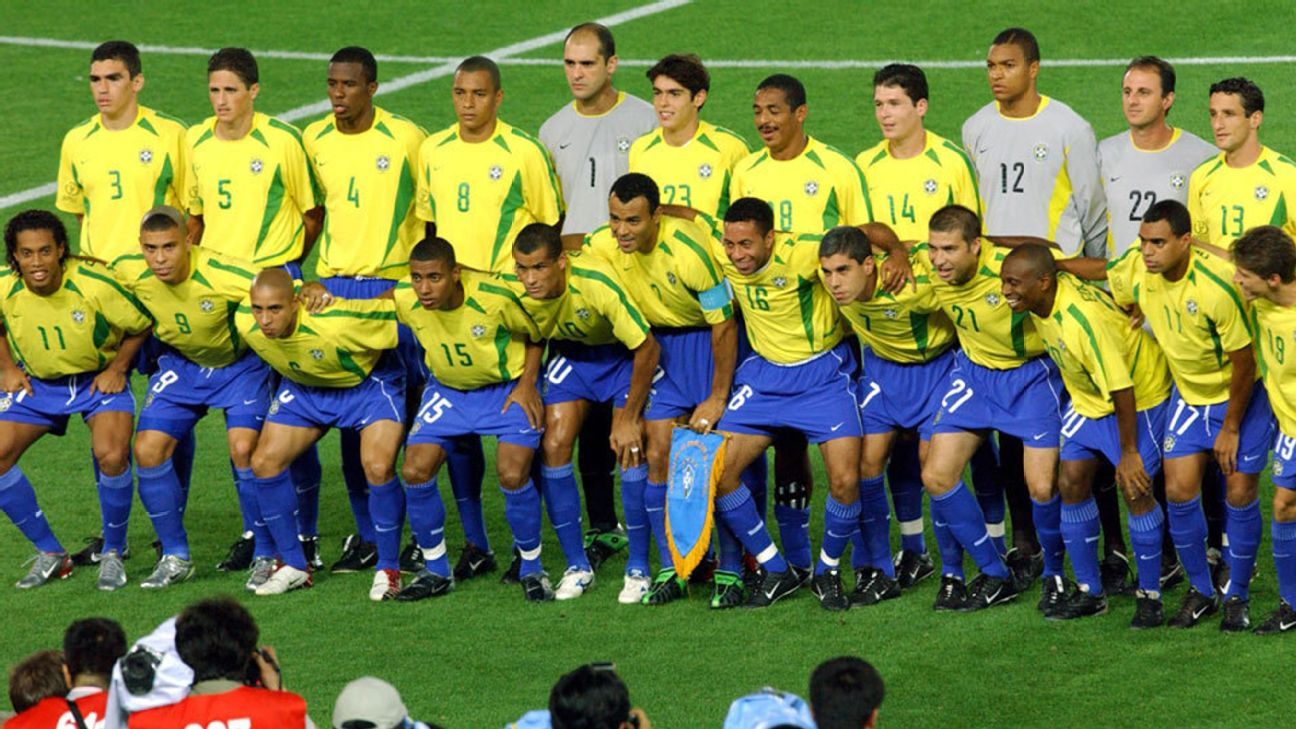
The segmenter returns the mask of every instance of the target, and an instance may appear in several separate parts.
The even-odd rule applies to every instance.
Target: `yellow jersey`
[[[304,244],[304,214],[320,204],[319,192],[307,161],[300,132],[293,126],[259,112],[254,114],[250,132],[238,140],[222,140],[215,135],[215,116],[188,130],[187,143],[191,173],[190,180],[189,213],[202,216],[205,227],[201,244],[213,251],[265,267],[281,265],[301,258]]]
[[[686,206],[721,220],[730,204],[730,187],[734,166],[751,153],[747,143],[733,131],[699,120],[698,129],[690,140],[678,147],[667,143],[660,127],[637,139],[631,146],[629,153],[629,171],[648,175],[659,185],[662,203]]]
[[[901,160],[894,158],[885,139],[856,157],[856,162],[868,183],[867,193],[876,221],[888,224],[901,240],[925,241],[931,215],[946,205],[956,204],[964,206],[980,215],[981,209],[975,170],[963,149],[946,139],[927,130],[923,150],[918,156]]]
[[[398,327],[394,301],[386,299],[349,300],[337,299],[324,311],[313,314],[297,303],[296,326],[292,333],[282,338],[270,339],[262,333],[251,311],[250,297],[240,303],[235,315],[235,325],[239,334],[256,354],[282,376],[305,386],[328,388],[348,388],[359,384],[367,378],[383,352],[397,347]]]
[[[1111,392],[1133,388],[1136,410],[1144,410],[1165,401],[1169,393],[1171,381],[1161,348],[1143,328],[1130,328],[1127,318],[1104,291],[1080,282],[1068,274],[1059,272],[1055,299],[1051,315],[1045,317],[1031,316],[1050,356],[1058,366],[1074,411],[1087,418],[1098,419],[1114,413]]]
[[[224,367],[238,360],[248,350],[234,326],[234,314],[242,300],[247,297],[257,269],[248,263],[225,258],[199,246],[190,250],[189,275],[183,282],[174,285],[162,282],[154,275],[141,254],[122,256],[112,263],[112,269],[122,283],[146,309],[154,322],[153,335],[201,367],[215,368]]]
[[[555,225],[563,214],[563,201],[558,180],[548,153],[532,136],[498,120],[491,139],[470,144],[460,139],[458,123],[425,139],[420,149],[417,174],[417,216],[436,225],[437,235],[453,244],[460,265],[486,272],[502,272],[512,268],[511,246],[518,232],[527,225],[536,222]]]
[[[439,383],[460,390],[470,390],[515,380],[521,376],[525,362],[525,348],[527,341],[541,342],[539,329],[533,319],[526,313],[518,296],[495,277],[464,270],[461,275],[464,298],[462,306],[450,311],[423,309],[408,279],[398,282],[394,294],[397,317],[413,331],[424,351],[425,363]]]
[[[629,349],[637,349],[648,337],[649,325],[637,306],[626,292],[624,283],[616,270],[601,257],[567,252],[567,284],[565,294],[553,299],[537,300],[519,292],[523,306],[537,324],[542,337],[547,339],[571,341],[593,346],[620,343]],[[515,277],[506,274],[500,278],[515,287],[519,286]]]
[[[1246,304],[1233,281],[1233,264],[1195,246],[1190,251],[1191,260],[1184,278],[1173,282],[1158,274],[1149,273],[1139,249],[1135,247],[1108,264],[1108,281],[1115,303],[1125,307],[1137,303],[1165,354],[1175,383],[1184,401],[1191,405],[1217,404],[1228,399],[1232,372],[1228,353],[1250,346],[1252,341]]]
[[[585,252],[604,260],[617,270],[624,287],[651,327],[702,327],[721,323],[733,317],[732,295],[724,281],[721,266],[713,252],[719,243],[709,217],[692,221],[662,215],[658,228],[656,244],[647,252],[624,253],[619,247],[609,228],[605,226],[585,236]]]
[[[1286,307],[1262,298],[1257,298],[1251,302],[1250,316],[1255,337],[1255,345],[1258,364],[1273,412],[1283,435],[1296,438],[1296,308]],[[1292,342],[1294,356],[1291,365],[1286,362],[1287,342]]]
[[[1243,168],[1233,168],[1226,163],[1222,152],[1199,165],[1189,177],[1187,206],[1193,223],[1195,237],[1226,249],[1247,230],[1256,226],[1269,225],[1280,227],[1290,235],[1296,235],[1296,186],[1296,163],[1267,147],[1263,147],[1257,161]]]
[[[868,187],[861,172],[852,160],[837,150],[811,137],[804,150],[792,160],[774,160],[765,148],[748,156],[736,164],[730,189],[730,201],[749,196],[766,200],[774,210],[776,230],[794,233],[821,233],[839,225],[859,226],[873,221],[873,213],[866,193]]]
[[[116,279],[106,266],[90,260],[70,258],[63,265],[63,282],[58,290],[47,296],[40,296],[28,290],[19,276],[11,274],[4,278],[5,292],[0,308],[5,332],[13,357],[31,377],[49,379],[102,370],[115,358],[123,336],[138,334],[151,326],[146,311]]]
[[[887,293],[879,285],[873,297],[867,301],[855,301],[840,307],[841,313],[863,344],[867,346],[880,358],[893,362],[909,364],[930,362],[956,344],[955,329],[936,297],[929,274],[915,266],[916,287],[907,285],[899,294]],[[877,260],[879,267],[884,258],[878,255]]]
[[[80,255],[110,261],[137,248],[141,218],[152,207],[165,204],[183,209],[187,201],[188,187],[185,137],[186,126],[182,121],[140,105],[135,121],[126,129],[115,131],[105,128],[99,114],[68,131],[62,142],[57,183],[56,207],[65,212],[82,215],[78,251]]]
[[[325,215],[315,273],[321,278],[336,276],[364,276],[397,279],[407,274],[409,250],[422,238],[423,226],[415,214],[416,176],[419,149],[427,134],[420,126],[376,106],[372,126],[364,132],[349,135],[338,130],[331,115],[308,125],[303,133],[305,150],[322,193]]]

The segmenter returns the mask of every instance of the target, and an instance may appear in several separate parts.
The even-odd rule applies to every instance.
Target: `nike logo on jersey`
[[[561,149],[559,150],[565,149],[571,145],[570,141],[569,143],[559,144],[558,148]]]
[[[255,399],[245,400],[243,402],[244,405],[250,405],[255,403],[259,400],[254,398]]]
[[[106,406],[112,402],[115,398],[111,397],[110,398],[106,398],[100,401],[100,405],[102,406]]]
[[[1251,456],[1243,456],[1242,460],[1245,462],[1256,460],[1260,456],[1253,455]]]

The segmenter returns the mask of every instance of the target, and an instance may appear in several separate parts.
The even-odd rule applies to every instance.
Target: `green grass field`
[[[659,728],[717,726],[731,699],[767,684],[804,694],[810,669],[827,657],[852,652],[873,661],[888,682],[883,721],[892,726],[978,725],[1025,726],[1144,724],[1276,725],[1291,720],[1282,671],[1292,665],[1291,641],[1221,636],[1211,623],[1189,632],[1128,632],[1132,600],[1115,599],[1111,615],[1066,625],[1048,624],[1033,610],[1037,589],[1013,606],[971,616],[932,613],[933,582],[885,606],[828,615],[805,593],[763,612],[711,613],[702,598],[654,610],[616,605],[621,559],[604,567],[592,592],[574,604],[524,605],[519,590],[487,579],[464,584],[446,599],[412,605],[369,603],[369,575],[322,576],[312,591],[246,602],[282,658],[289,687],[307,697],[315,722],[327,725],[334,697],[348,679],[371,672],[397,684],[414,716],[451,727],[497,727],[544,702],[556,676],[586,661],[611,659]],[[1119,61],[1049,67],[1050,59],[1122,59],[1151,52],[1175,59],[1275,55],[1290,52],[1291,7],[1260,8],[1192,1],[1167,9],[1108,1],[1028,5],[1014,2],[859,3],[833,0],[815,4],[695,2],[617,25],[620,88],[646,96],[643,60],[688,50],[716,63],[706,117],[757,140],[750,118],[751,89],[782,60],[805,63],[794,71],[809,87],[809,131],[852,154],[876,142],[869,81],[876,60],[963,61],[967,66],[928,69],[932,93],[929,128],[957,140],[961,121],[990,99],[979,63],[992,36],[1003,27],[1021,24],[1036,31],[1044,52],[1041,91],[1065,101],[1091,121],[1100,138],[1121,131]],[[9,106],[0,123],[0,216],[17,212],[12,195],[53,182],[62,132],[95,111],[86,89],[89,48],[41,45],[33,38],[95,43],[114,36],[173,50],[145,53],[143,103],[195,122],[209,115],[202,54],[174,50],[239,44],[252,49],[322,53],[356,42],[390,56],[457,57],[502,48],[637,6],[629,1],[447,4],[379,3],[332,7],[303,2],[191,4],[49,2],[37,6],[2,0],[1,91]],[[133,585],[115,594],[97,593],[92,569],[28,594],[1,587],[0,662],[9,665],[33,650],[57,645],[69,620],[94,614],[113,616],[134,638],[197,598],[226,591],[243,599],[242,578],[212,570],[240,526],[219,419],[200,424],[200,447],[187,523],[200,571],[194,580],[160,594],[145,594]],[[75,424],[67,437],[41,441],[22,461],[57,532],[69,547],[99,528],[86,429]],[[1170,120],[1208,139],[1207,85],[1226,76],[1247,75],[1266,90],[1269,108],[1261,138],[1280,151],[1296,151],[1296,87],[1289,62],[1179,63],[1179,101]],[[558,64],[561,40],[528,50],[504,67],[502,118],[531,132],[569,97]],[[259,110],[280,113],[324,99],[324,61],[262,56]],[[434,129],[453,122],[447,75],[381,97],[379,103]],[[328,562],[352,527],[332,434],[320,448],[325,467],[321,529]],[[1278,600],[1266,529],[1253,596],[1253,619],[1271,610]],[[15,528],[0,526],[0,577],[14,581],[30,548]],[[139,556],[127,563],[133,582],[146,575],[151,528],[137,506],[130,535]],[[508,544],[498,491],[487,481],[487,512],[496,549]],[[380,81],[390,81],[442,63],[381,61]],[[544,558],[551,573],[562,572],[557,544],[548,533]],[[454,552],[462,541],[453,515],[446,535]],[[52,194],[20,205],[53,208]],[[1173,608],[1183,593],[1181,587],[1166,597]]]

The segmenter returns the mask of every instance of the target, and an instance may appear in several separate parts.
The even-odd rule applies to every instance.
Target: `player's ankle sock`
[[[991,439],[987,439],[974,453],[970,461],[973,489],[987,525],[987,532],[1001,556],[1006,553],[1005,523],[1006,505],[1003,485],[999,477],[998,458]]]
[[[1061,497],[1056,495],[1047,502],[1039,502],[1032,498],[1032,514],[1037,536],[1039,540],[1044,559],[1043,575],[1047,577],[1065,574],[1065,559],[1066,551],[1061,532]]]
[[[1274,520],[1271,524],[1272,549],[1280,597],[1291,606],[1296,606],[1296,521],[1288,522],[1281,522]]]
[[[189,559],[189,546],[179,506],[180,484],[171,458],[152,468],[137,467],[139,497],[155,529],[164,554]]]
[[[485,524],[482,502],[482,484],[484,476],[484,456],[479,438],[460,438],[452,441],[447,452],[447,465],[453,494],[466,542],[488,552],[491,548]]]
[[[923,491],[916,441],[902,441],[893,446],[891,457],[887,466],[886,475],[890,487],[895,517],[899,524],[901,535],[901,548],[921,554],[927,552],[923,530]]]
[[[241,512],[243,516],[245,525],[244,533],[252,532],[254,540],[254,557],[273,557],[275,553],[273,538],[262,517],[258,499],[254,473],[251,468],[235,468],[234,473],[236,489]]]
[[[297,512],[295,519],[298,534],[305,536],[314,536],[318,534],[319,489],[322,478],[322,467],[319,460],[317,447],[313,445],[299,456],[290,466],[289,474],[297,501]],[[372,522],[366,517],[364,529],[360,530],[362,538],[369,542],[373,542]],[[367,515],[367,499],[365,509]]]
[[[569,463],[554,467],[542,466],[540,483],[545,507],[569,568],[589,570],[590,566],[584,550],[584,533],[582,528],[580,490],[575,478],[573,464]]]
[[[931,500],[933,520],[937,518],[946,523],[950,531],[961,546],[974,560],[983,574],[1002,579],[1009,576],[1007,568],[987,533],[984,518],[974,495],[960,481],[953,489],[939,496],[933,496]]]
[[[1063,503],[1061,507],[1061,533],[1066,547],[1066,551],[1070,556],[1077,583],[1092,595],[1102,594],[1103,589],[1097,554],[1100,525],[1098,508],[1092,497],[1076,504]]]
[[[766,457],[764,452],[745,468],[740,475],[740,483],[749,489],[758,513],[763,519],[767,513],[768,481],[768,462]]]
[[[275,551],[284,563],[300,570],[307,570],[307,565],[297,531],[297,527],[294,513],[297,508],[297,500],[292,478],[287,470],[268,478],[258,478],[254,480],[262,519],[273,540]]]
[[[858,500],[848,505],[839,502],[829,493],[825,502],[824,528],[820,555],[816,562],[815,573],[819,574],[839,567],[840,558],[851,538],[859,530],[862,521],[861,510],[861,502]],[[882,489],[881,478],[877,478],[878,491]],[[881,491],[882,495],[885,501],[885,492]]]
[[[128,467],[123,473],[115,476],[107,476],[101,472],[98,479],[98,491],[102,514],[102,522],[104,543],[103,552],[115,550],[120,554],[126,546],[126,536],[132,500],[133,473]]]
[[[404,490],[408,517],[413,535],[422,551],[427,570],[443,577],[449,577],[451,573],[444,536],[444,531],[447,513],[438,488],[437,479],[434,475],[431,480],[421,483],[406,483]],[[376,527],[382,532],[381,520],[375,507]],[[394,544],[399,550],[399,538]],[[400,525],[397,521],[398,534]],[[393,562],[399,561],[393,557]]]
[[[190,429],[188,433],[178,441],[171,458],[178,482],[178,509],[182,515],[185,511],[189,494],[196,449],[196,440],[194,430]]]
[[[882,476],[878,476],[871,479],[864,479],[860,481],[859,501],[860,507],[858,519],[859,530],[864,539],[872,567],[880,570],[889,577],[894,578],[894,567],[890,547],[890,508]]]
[[[743,545],[723,521],[717,519],[716,526],[716,533],[718,545],[718,569],[737,574],[741,574],[743,567],[744,550]]]
[[[965,580],[964,565],[963,567],[964,553],[962,547],[949,528],[948,523],[937,517],[935,508],[932,509],[932,517],[933,533],[942,564],[942,575],[955,577],[961,580]]]
[[[1227,506],[1227,527],[1228,547],[1224,552],[1230,568],[1227,597],[1237,596],[1244,600],[1249,600],[1249,586],[1253,573],[1262,532],[1262,517],[1258,499],[1243,507]]]
[[[650,571],[650,551],[652,540],[652,535],[645,506],[645,493],[648,469],[646,464],[628,469],[620,469],[622,503],[628,543],[626,572],[640,571],[647,575]]]
[[[45,552],[60,553],[65,550],[54,535],[46,518],[37,501],[34,489],[19,466],[15,465],[0,476],[0,508],[38,550]]]
[[[1192,586],[1204,595],[1210,596],[1215,594],[1206,552],[1207,525],[1200,503],[1200,497],[1196,497],[1187,502],[1169,502],[1169,517],[1170,533],[1180,560]]]
[[[668,546],[665,523],[665,507],[667,488],[665,483],[656,483],[650,480],[646,484],[644,493],[645,511],[648,518],[653,538],[657,544],[662,569],[672,565],[672,558]]]
[[[801,568],[808,568],[813,564],[812,549],[808,533],[809,515],[809,507],[802,508],[798,505],[780,504],[776,495],[774,512],[779,528],[780,540],[788,562]]]
[[[1137,566],[1137,577],[1139,589],[1149,592],[1159,592],[1160,584],[1164,519],[1160,505],[1156,504],[1151,511],[1140,515],[1129,514],[1127,520],[1132,548]]]
[[[405,508],[405,494],[398,479],[394,478],[390,481],[380,485],[366,483],[367,505],[375,532],[375,544],[377,552],[376,569],[399,569],[400,543],[404,520],[403,515]],[[412,526],[415,522],[414,507],[410,505],[410,520]],[[413,530],[417,538],[418,532]]]
[[[763,520],[757,512],[749,491],[740,485],[734,492],[717,497],[715,506],[718,519],[722,520],[750,553],[770,572],[786,572],[790,567],[773,543]]]
[[[540,572],[542,568],[540,560],[541,546],[541,524],[542,520],[540,496],[530,479],[521,488],[511,491],[501,487],[505,501],[505,516],[513,535],[515,546],[519,549],[522,559],[519,575],[524,577]]]

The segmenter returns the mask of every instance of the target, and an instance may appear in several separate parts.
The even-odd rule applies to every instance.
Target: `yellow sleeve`
[[[406,281],[398,281],[395,286],[392,299],[394,306],[394,310],[398,321],[408,326],[410,324],[408,312],[413,309],[416,303],[416,298],[410,284]]]
[[[548,154],[538,142],[528,139],[529,144],[523,146],[526,150],[522,164],[523,195],[526,205],[535,220],[551,225],[556,225],[563,214],[563,201],[557,176]]]
[[[867,186],[862,170],[849,158],[842,154],[841,159],[843,166],[839,173],[839,190],[842,213],[842,223],[849,225],[856,226],[873,222],[871,203],[867,195]]]
[[[501,320],[510,331],[525,337],[533,342],[540,342],[543,338],[536,322],[525,310],[519,300],[511,296],[509,303],[502,306],[500,312]],[[509,291],[501,286],[503,291]]]
[[[1133,379],[1125,360],[1121,353],[1123,345],[1119,338],[1107,327],[1103,326],[1101,322],[1088,320],[1081,315],[1074,317],[1084,331],[1085,339],[1081,344],[1089,345],[1076,347],[1079,351],[1078,357],[1084,364],[1086,370],[1100,392],[1109,393],[1133,387]]]
[[[259,269],[255,264],[238,259],[221,256],[213,255],[206,261],[210,271],[209,279],[220,296],[228,301],[238,302],[249,295],[251,285]]]
[[[1188,187],[1187,206],[1192,224],[1194,236],[1207,242],[1211,242],[1210,233],[1211,227],[1208,216],[1201,202],[1203,184],[1206,166],[1212,159],[1200,166],[1191,174]]]
[[[321,194],[307,159],[305,149],[299,133],[294,135],[290,132],[283,148],[283,164],[285,189],[299,213],[304,213],[322,204]]]
[[[1137,303],[1133,290],[1133,279],[1137,263],[1137,257],[1141,255],[1139,247],[1131,247],[1121,257],[1111,261],[1107,265],[1107,278],[1112,297],[1119,306],[1126,308]]]
[[[200,134],[200,126],[195,126],[188,129],[183,137],[182,144],[184,151],[184,160],[186,167],[185,179],[189,188],[187,193],[180,200],[187,206],[188,214],[201,216],[203,212],[203,202],[200,191],[198,176],[193,168],[194,156],[194,144]]]
[[[723,323],[733,317],[732,293],[722,276],[722,269],[712,254],[713,242],[706,240],[698,241],[682,232],[675,240],[682,244],[680,274],[684,285],[695,294],[701,306],[704,319],[711,325]]]
[[[597,270],[591,271],[591,277],[598,284],[586,288],[593,296],[592,300],[602,308],[601,312],[612,325],[614,336],[629,349],[636,349],[646,340],[649,328],[637,306],[626,293],[614,270],[610,266]]]
[[[121,329],[128,335],[137,334],[151,326],[152,322],[143,306],[126,290],[112,273],[106,269],[94,269],[83,265],[79,270],[82,280],[90,283],[88,295],[92,297],[97,307],[112,327]]]
[[[394,300],[382,299],[363,300],[353,299],[337,301],[327,309],[313,315],[314,319],[329,321],[329,336],[340,348],[350,351],[379,351],[396,348],[398,339],[397,317]]]
[[[1240,293],[1230,279],[1225,278],[1203,267],[1202,271],[1208,281],[1205,285],[1212,288],[1218,286],[1217,295],[1212,297],[1213,303],[1210,319],[1220,338],[1220,345],[1225,352],[1236,351],[1252,344],[1253,338],[1243,300]]]
[[[431,181],[430,177],[432,165],[433,148],[431,137],[421,144],[417,155],[416,178],[416,214],[419,219],[429,222],[436,222],[435,202],[431,195]]]
[[[951,190],[954,204],[961,205],[976,212],[979,216],[983,215],[976,174],[971,162],[964,152],[956,149],[949,150],[953,163],[954,171]]]
[[[85,213],[83,189],[77,179],[73,166],[73,131],[69,131],[62,141],[57,179],[56,207],[60,210],[77,215],[81,215]]]
[[[174,172],[171,185],[176,201],[176,207],[183,211],[188,209],[191,192],[191,171],[186,140],[187,128],[181,126],[172,138],[172,147],[170,151],[172,156]]]

